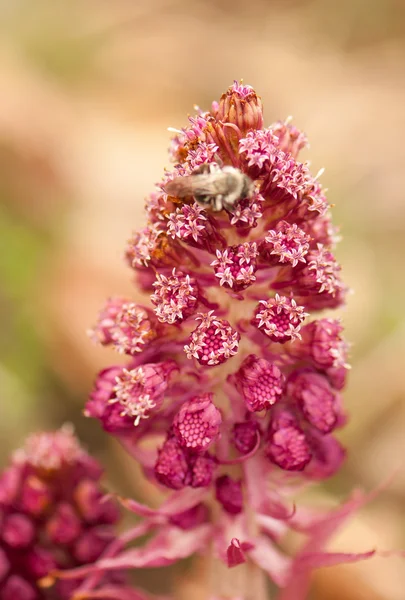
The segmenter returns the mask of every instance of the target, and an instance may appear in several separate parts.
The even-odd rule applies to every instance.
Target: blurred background
[[[405,117],[405,3],[401,0],[248,0],[35,0],[0,0],[0,467],[30,431],[73,422],[83,443],[106,464],[109,486],[126,493],[140,493],[133,467],[98,426],[82,417],[81,410],[97,370],[117,360],[109,351],[92,346],[85,333],[107,295],[128,293],[136,297],[121,255],[128,235],[143,223],[143,201],[168,164],[168,126],[183,127],[195,103],[206,110],[236,78],[254,86],[263,99],[266,124],[293,114],[295,124],[307,133],[311,146],[304,158],[310,157],[314,172],[324,166],[323,184],[328,188],[335,221],[344,236],[336,254],[343,265],[345,279],[354,290],[342,315],[352,347],[352,370],[345,401],[352,420],[341,435],[350,453],[344,471],[316,492],[318,498],[333,503],[344,497],[356,485],[370,490],[398,466],[400,472],[384,493],[349,523],[334,542],[333,549],[355,550],[405,548],[405,430],[405,326],[404,309],[405,200],[403,188]],[[314,577],[313,597],[328,600],[405,600],[405,567],[398,558],[377,558],[363,564],[320,571]],[[170,570],[170,585],[177,586],[176,598],[191,597]]]

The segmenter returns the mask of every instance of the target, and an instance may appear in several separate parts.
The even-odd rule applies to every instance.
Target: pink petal
[[[270,542],[264,537],[264,536],[260,536],[253,539],[254,547],[249,553],[249,557],[268,574],[270,578],[277,586],[281,587],[286,586],[288,579],[292,560],[283,554]]]
[[[333,566],[340,564],[356,562],[370,558],[375,554],[374,550],[362,553],[310,553],[297,558],[294,562],[292,572],[288,584],[280,593],[276,600],[307,600],[310,586],[310,574],[312,569],[324,567]]]
[[[328,552],[319,552],[309,553],[302,556],[296,561],[294,566],[299,572],[300,568],[304,570],[308,569],[334,566],[339,564],[356,562],[370,558],[377,552],[374,549],[366,552],[360,553]]]
[[[289,507],[284,503],[282,497],[274,490],[268,489],[266,485],[257,485],[257,481],[264,482],[269,481],[269,475],[274,468],[266,457],[262,455],[257,455],[249,460],[249,463],[244,470],[246,485],[246,490],[249,503],[256,513],[260,513],[274,518],[280,520],[290,520],[295,513],[295,506]]]
[[[292,526],[297,530],[306,532],[309,536],[308,540],[292,562],[286,588],[281,592],[278,600],[305,600],[309,591],[311,570],[317,567],[330,566],[342,563],[348,563],[369,558],[375,554],[374,550],[362,553],[332,553],[322,552],[322,549],[340,526],[356,511],[376,496],[386,484],[366,495],[359,491],[355,491],[346,503],[328,513],[318,516],[308,513],[296,514],[291,521]]]
[[[143,546],[123,552],[117,556],[109,558],[102,558],[93,564],[56,573],[61,578],[79,578],[90,573],[124,569],[155,567],[167,566],[177,561],[190,556],[204,547],[208,542],[212,534],[212,526],[205,524],[191,530],[186,531],[173,527],[164,528]]]
[[[185,488],[170,495],[168,499],[157,509],[151,508],[132,499],[127,499],[119,498],[120,503],[126,508],[138,515],[146,517],[156,517],[160,516],[165,517],[169,517],[190,509],[199,504],[206,495],[206,490],[203,488],[192,489],[194,488]]]

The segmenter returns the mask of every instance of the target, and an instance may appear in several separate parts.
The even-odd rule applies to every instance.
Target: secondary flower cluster
[[[334,309],[343,303],[346,289],[340,277],[340,267],[332,253],[337,234],[331,224],[325,192],[307,164],[298,160],[299,152],[308,144],[305,136],[286,120],[264,128],[261,100],[250,86],[235,83],[208,112],[199,111],[174,138],[169,152],[175,163],[146,203],[147,225],[129,239],[125,255],[140,289],[150,297],[141,305],[128,298],[109,298],[91,336],[128,357],[127,364],[110,366],[99,374],[84,413],[99,420],[105,430],[117,437],[144,469],[146,476],[157,484],[176,491],[166,507],[154,512],[128,500],[126,505],[149,520],[150,528],[160,526],[155,538],[142,550],[99,564],[99,568],[164,565],[191,554],[213,540],[216,554],[232,567],[249,558],[266,570],[277,584],[284,586],[293,567],[271,544],[295,521],[282,496],[290,484],[330,477],[341,465],[345,453],[333,432],[345,422],[340,396],[347,373],[347,349],[339,320],[318,316],[322,308]],[[251,191],[235,202],[232,209],[215,212],[208,205],[198,203],[193,196],[193,172],[208,163],[232,167],[252,180]],[[218,169],[213,170],[196,196],[227,196],[229,181],[218,192]],[[189,191],[180,198],[165,192],[174,179]]]
[[[113,527],[118,518],[117,505],[110,500],[101,502],[103,493],[99,483],[102,471],[98,463],[82,449],[69,428],[65,427],[56,432],[31,435],[23,448],[15,453],[10,465],[0,476],[0,596],[2,600],[36,600],[69,599],[81,583],[80,578],[57,582],[55,587],[47,588],[52,582],[49,578],[50,573],[57,569],[64,569],[94,563],[115,538]],[[122,574],[105,574],[98,583],[123,585]]]

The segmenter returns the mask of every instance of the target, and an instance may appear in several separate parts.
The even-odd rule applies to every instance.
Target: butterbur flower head
[[[246,242],[237,246],[228,248],[223,251],[219,250],[216,251],[217,259],[210,264],[214,267],[215,275],[218,279],[220,285],[237,291],[243,290],[251,285],[256,280],[255,273],[257,268],[256,259],[258,255],[257,244]]]
[[[118,519],[118,512],[111,500],[102,501],[103,494],[99,481],[102,471],[100,467],[80,446],[69,427],[65,427],[56,432],[36,434],[30,437],[23,448],[15,453],[9,467],[0,477],[0,488],[7,491],[1,495],[0,510],[2,517],[0,537],[0,587],[3,598],[27,600],[66,599],[71,597],[64,592],[64,586],[59,584],[49,589],[42,588],[42,580],[50,576],[55,569],[62,569],[68,566],[86,564],[88,557],[80,556],[78,550],[84,536],[92,535],[96,550],[90,560],[96,560],[114,537],[112,526]],[[76,494],[84,481],[88,481],[97,492],[93,499],[91,519],[88,511],[83,511],[83,503],[78,503]],[[107,573],[102,579],[106,582],[110,579]]]
[[[276,294],[275,297],[268,300],[261,300],[256,309],[253,324],[263,333],[273,341],[281,343],[296,339],[301,337],[299,332],[303,321],[307,315],[303,306],[299,306],[293,298],[289,298]]]
[[[110,300],[94,331],[101,344],[111,345],[129,357],[127,363],[100,372],[84,413],[100,420],[103,427],[118,438],[154,483],[173,491],[161,510],[153,511],[128,500],[128,506],[146,518],[146,525],[160,530],[144,548],[131,551],[132,564],[146,566],[164,565],[209,547],[215,547],[219,557],[232,567],[250,559],[266,569],[279,585],[286,577],[288,559],[272,546],[271,538],[278,538],[290,527],[291,511],[275,491],[281,478],[285,495],[290,482],[320,480],[333,474],[340,466],[345,452],[334,437],[334,429],[345,424],[339,393],[344,386],[347,367],[347,349],[340,322],[318,314],[325,308],[333,309],[343,304],[345,291],[340,268],[333,254],[336,236],[320,174],[312,175],[309,163],[299,161],[299,151],[307,145],[307,137],[288,120],[265,127],[261,99],[250,86],[235,82],[208,111],[198,110],[172,140],[171,155],[176,163],[171,171],[166,171],[146,203],[147,226],[131,237],[126,249],[126,259],[150,301],[139,307],[128,300]],[[87,506],[95,491],[83,483],[76,501]],[[49,502],[47,491],[37,487],[37,507]],[[212,507],[211,515],[197,506]],[[82,549],[91,546],[86,536]]]
[[[182,321],[193,313],[197,305],[199,292],[195,278],[181,272],[176,273],[176,269],[174,268],[171,275],[158,274],[154,285],[155,290],[151,297],[151,301],[155,306],[155,314],[160,322],[171,324]]]
[[[232,328],[228,321],[216,318],[211,310],[208,314],[199,314],[195,319],[200,322],[197,327],[191,334],[189,343],[184,348],[188,359],[195,358],[201,365],[208,366],[215,366],[224,362],[237,353],[240,337],[239,332]]]
[[[306,256],[309,250],[310,237],[301,229],[295,223],[291,225],[285,221],[280,221],[274,229],[268,231],[260,250],[262,256],[269,264],[284,263],[288,263],[295,267],[299,262],[306,263]]]
[[[128,242],[125,254],[127,262],[131,267],[136,268],[146,267],[155,261],[159,259],[159,251],[162,241],[161,237],[163,232],[160,223],[149,223],[142,231],[134,233]]]
[[[134,368],[112,367],[101,371],[95,383],[94,389],[86,406],[85,415],[100,419],[105,430],[112,432],[129,429],[134,426],[138,426],[141,420],[148,419],[153,411],[157,412],[163,403],[164,395],[170,379],[178,367],[172,359],[158,363],[148,363]]]
[[[135,354],[144,350],[147,344],[157,337],[157,332],[156,325],[150,311],[128,300],[120,298],[112,298],[107,301],[105,306],[100,313],[97,324],[90,332],[90,334],[93,340],[104,345],[112,345],[119,353]]]
[[[192,205],[185,205],[176,209],[174,213],[170,215],[168,222],[168,235],[175,240],[188,241],[193,242],[194,245],[204,246],[207,235],[207,216],[205,216],[204,211],[196,202]]]
[[[257,412],[268,409],[280,399],[283,393],[284,383],[284,376],[278,367],[265,359],[257,357],[256,355],[249,355],[245,359],[235,377],[236,386],[240,391],[244,398],[248,411]]]
[[[120,404],[121,416],[127,416],[134,419],[134,425],[137,426],[141,419],[147,419],[152,411],[159,409],[163,401],[168,379],[170,375],[176,368],[174,361],[166,361],[166,363],[146,364],[130,370],[123,368],[116,378],[116,384],[114,388],[114,396],[108,401]]]
[[[124,367],[116,366],[101,370],[97,378],[84,411],[85,416],[96,418],[100,420],[104,429],[110,432],[114,432],[132,428],[134,420],[130,416],[123,414],[122,408],[118,402],[114,402],[115,396],[115,388],[117,384],[117,379],[122,373]]]

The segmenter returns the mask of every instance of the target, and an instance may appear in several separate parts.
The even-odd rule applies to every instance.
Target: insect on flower
[[[232,213],[235,206],[238,201],[252,196],[254,189],[254,183],[249,177],[238,169],[230,166],[222,166],[217,163],[206,163],[201,165],[193,171],[191,175],[176,178],[165,185],[165,192],[181,199],[191,195],[199,203],[206,206],[209,205],[214,212],[219,212],[225,209]]]

